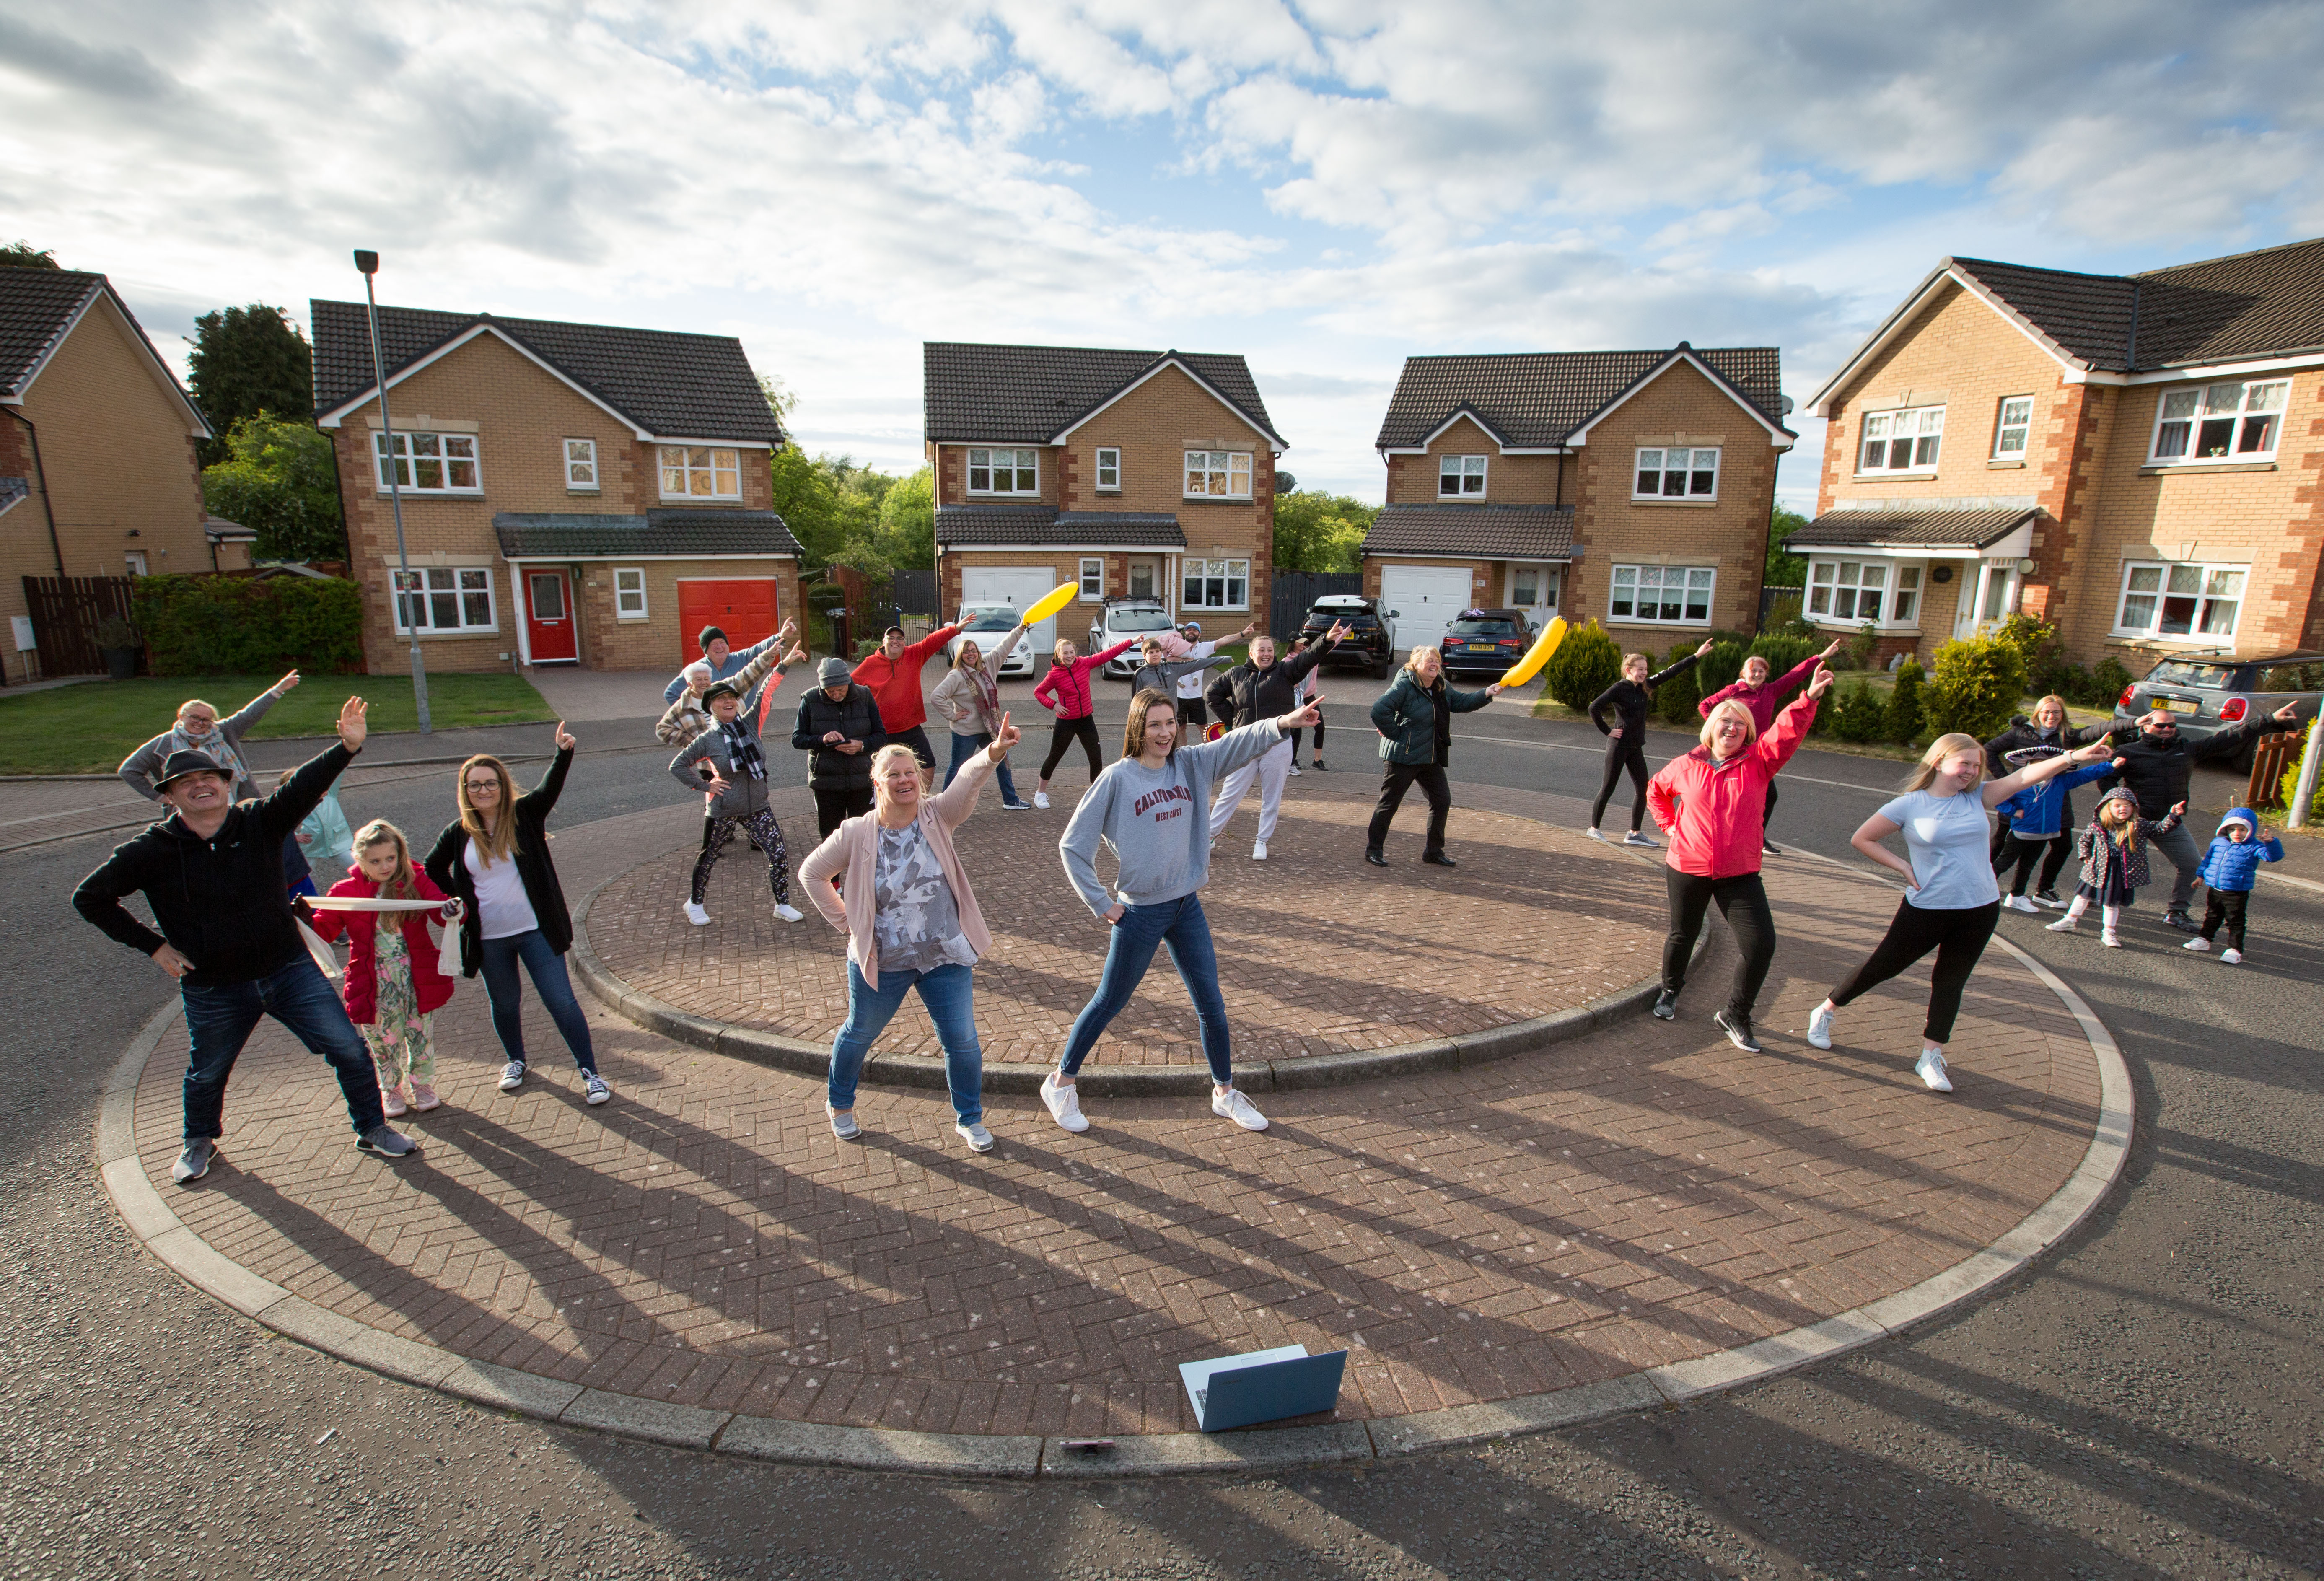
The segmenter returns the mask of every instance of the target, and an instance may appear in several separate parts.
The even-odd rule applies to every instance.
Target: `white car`
[[[1105,600],[1099,615],[1092,624],[1084,653],[1093,653],[1127,639],[1142,640],[1147,634],[1172,631],[1176,625],[1167,610],[1157,599],[1122,597]],[[1128,680],[1143,663],[1139,648],[1135,646],[1109,661],[1103,670],[1109,678]]]
[[[1019,611],[1010,605],[964,605],[955,621],[964,629],[948,640],[945,650],[948,666],[955,657],[961,643],[968,639],[978,642],[988,667],[997,678],[1029,677],[1036,673],[1032,641],[1021,638],[1012,653],[995,665],[992,647],[1019,623]]]

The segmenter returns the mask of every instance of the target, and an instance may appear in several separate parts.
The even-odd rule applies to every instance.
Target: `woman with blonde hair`
[[[463,902],[462,975],[484,978],[494,1028],[507,1058],[498,1086],[503,1093],[519,1090],[528,1070],[521,1019],[521,962],[576,1061],[590,1105],[609,1101],[612,1090],[597,1072],[589,1031],[563,961],[574,936],[569,913],[550,855],[546,823],[565,782],[576,742],[560,720],[556,732],[557,754],[549,772],[533,790],[519,796],[506,764],[489,754],[473,756],[461,764],[455,791],[459,816],[442,831],[424,865],[430,880]]]
[[[1904,878],[1906,892],[1882,941],[1811,1014],[1807,1040],[1817,1049],[1830,1049],[1835,1011],[1936,951],[1917,1073],[1930,1089],[1951,1092],[1945,1052],[1969,976],[1998,920],[2000,893],[1987,847],[1988,812],[2004,800],[2073,766],[2111,756],[2104,742],[2025,765],[1999,779],[1987,780],[1985,747],[1974,735],[1950,732],[1932,742],[1896,797],[1867,818],[1850,839],[1856,850]],[[1900,858],[1880,843],[1901,831],[1911,858]]]
[[[1485,707],[1502,689],[1499,683],[1468,692],[1450,688],[1443,679],[1440,650],[1425,645],[1413,649],[1395,682],[1371,705],[1370,718],[1380,736],[1379,755],[1383,762],[1382,789],[1367,832],[1365,861],[1373,866],[1388,866],[1383,851],[1386,834],[1406,790],[1417,782],[1427,799],[1429,815],[1422,861],[1448,868],[1458,864],[1443,849],[1451,800],[1448,778],[1451,714]]]
[[[1731,1043],[1749,1053],[1761,1050],[1752,1031],[1752,1012],[1775,954],[1775,934],[1760,874],[1766,810],[1775,776],[1798,748],[1833,677],[1820,666],[1805,692],[1782,711],[1769,732],[1760,732],[1751,708],[1737,699],[1723,700],[1709,709],[1701,734],[1701,745],[1663,767],[1647,786],[1650,811],[1669,839],[1665,877],[1671,925],[1664,948],[1662,989],[1652,1011],[1658,1019],[1673,1020],[1693,948],[1710,904],[1716,901],[1738,944],[1738,957],[1727,1003],[1712,1019]]]
[[[960,638],[951,668],[932,691],[928,706],[947,723],[952,739],[951,755],[943,783],[947,787],[977,753],[989,747],[996,736],[1003,713],[999,694],[997,670],[1013,653],[1027,627],[1021,623],[995,643],[993,660],[989,664],[978,642],[972,637]],[[1031,810],[1032,804],[1019,800],[1009,765],[1004,760],[996,767],[1005,810]]]
[[[844,1141],[861,1136],[853,1109],[867,1051],[911,992],[917,991],[935,1026],[944,1054],[957,1134],[976,1153],[991,1151],[994,1141],[982,1122],[981,1049],[974,1022],[972,968],[992,942],[954,843],[953,832],[975,809],[986,775],[1000,766],[1020,735],[1003,713],[991,743],[939,792],[928,793],[933,772],[908,744],[880,747],[871,762],[874,810],[847,818],[809,855],[800,870],[801,881],[816,910],[848,936],[848,1016],[833,1041],[825,1110],[835,1134]],[[844,876],[844,899],[833,881]]]

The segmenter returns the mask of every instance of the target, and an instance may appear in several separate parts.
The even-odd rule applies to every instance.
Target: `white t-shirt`
[[[1907,902],[1918,908],[1935,910],[1971,909],[1997,901],[2000,895],[1989,855],[1990,820],[1981,794],[1975,790],[1943,797],[1925,790],[1899,796],[1878,809],[1879,815],[1898,824],[1904,834],[1919,888],[1906,891]]]
[[[475,892],[482,938],[490,939],[511,937],[539,929],[539,921],[525,890],[514,856],[496,864],[485,862],[473,837],[465,844],[464,860]]]

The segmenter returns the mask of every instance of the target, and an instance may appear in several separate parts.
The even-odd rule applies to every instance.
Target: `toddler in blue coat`
[[[2285,854],[2279,837],[2260,838],[2260,827],[2252,810],[2237,807],[2226,813],[2198,871],[2208,892],[2206,913],[2200,933],[2183,947],[2193,951],[2208,951],[2224,921],[2228,934],[2228,946],[2219,957],[2226,964],[2238,964],[2243,960],[2247,902],[2261,863],[2281,861]]]

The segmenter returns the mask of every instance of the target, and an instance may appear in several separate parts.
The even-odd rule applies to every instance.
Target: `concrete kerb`
[[[178,1008],[165,1005],[132,1040],[106,1082],[94,1137],[99,1175],[124,1223],[150,1252],[197,1288],[285,1336],[342,1361],[498,1410],[655,1443],[790,1464],[946,1477],[1093,1477],[1249,1472],[1403,1456],[1578,1425],[1748,1387],[1948,1318],[1969,1301],[1987,1296],[2069,1238],[2107,1197],[2126,1161],[2135,1122],[2134,1088],[2118,1047],[2088,1004],[2064,982],[2007,939],[1995,940],[2054,993],[2084,1031],[2100,1076],[2100,1111],[2082,1161],[2062,1187],[1993,1244],[1912,1288],[1816,1323],[1706,1356],[1563,1391],[1390,1418],[1219,1434],[1122,1435],[1109,1451],[1088,1454],[1064,1438],[922,1433],[817,1425],[682,1408],[483,1364],[328,1313],[243,1269],[198,1239],[153,1188],[134,1150],[134,1109],[137,1083]]]

